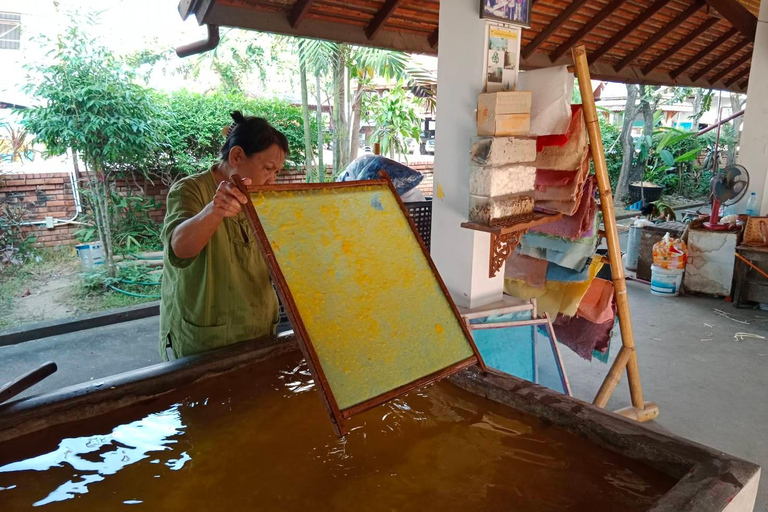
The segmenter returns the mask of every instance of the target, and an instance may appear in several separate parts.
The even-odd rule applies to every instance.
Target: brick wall
[[[153,198],[160,207],[150,213],[150,217],[158,223],[162,223],[166,212],[165,205],[169,187],[164,185],[158,178],[147,179],[142,176],[133,176],[119,179],[114,182],[118,193],[123,194],[138,195]]]
[[[68,219],[73,217],[76,211],[74,195],[68,173],[49,173],[45,174],[8,174],[0,176],[0,202],[22,207],[28,212],[25,221],[42,221],[49,216],[55,219]],[[69,245],[74,243],[74,232],[80,227],[75,225],[60,225],[51,230],[43,226],[26,226],[23,230],[36,238],[36,246],[51,247],[62,245]]]
[[[26,221],[43,221],[48,216],[63,220],[72,218],[76,210],[75,201],[68,173],[49,173],[47,174],[6,174],[0,176],[0,204],[8,203],[24,207],[27,212]],[[140,176],[117,179],[115,185],[119,193],[129,193],[133,195],[143,195],[154,198],[160,207],[149,215],[161,224],[165,215],[165,204],[168,188],[158,180],[148,180]],[[36,245],[42,247],[52,247],[77,244],[74,232],[83,227],[80,225],[57,225],[53,230],[41,225],[25,227],[25,231],[36,238]],[[425,196],[433,196],[433,163],[413,163],[409,166],[425,175],[419,186]],[[305,183],[305,172],[283,172],[278,177],[278,183]],[[326,175],[331,178],[332,174],[330,168]]]

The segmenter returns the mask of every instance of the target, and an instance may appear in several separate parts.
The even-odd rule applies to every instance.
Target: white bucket
[[[102,242],[98,241],[84,244],[80,244],[75,246],[78,258],[79,258],[84,268],[92,268],[95,266],[104,264],[105,257]]]
[[[678,295],[680,290],[684,269],[665,269],[652,264],[651,268],[652,272],[651,283],[651,294],[659,296],[674,296]]]

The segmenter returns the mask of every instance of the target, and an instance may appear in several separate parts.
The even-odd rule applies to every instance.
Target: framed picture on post
[[[493,24],[487,24],[486,29],[487,53],[485,61],[485,92],[494,92],[514,90],[517,82],[520,45],[520,27],[504,27]]]
[[[531,0],[480,0],[481,8],[480,15],[482,19],[487,19],[520,26],[526,28],[530,28]]]

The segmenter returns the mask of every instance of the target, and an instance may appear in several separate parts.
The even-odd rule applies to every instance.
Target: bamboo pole
[[[620,381],[623,372],[631,355],[634,351],[629,350],[623,345],[619,353],[613,363],[598,392],[593,404],[601,408],[605,408],[611,395],[613,394],[615,388]]]
[[[623,346],[621,353],[595,399],[594,404],[606,404],[618,380],[614,377],[620,374],[621,368],[625,359],[632,403],[635,408],[641,410],[645,407],[640,379],[630,314],[623,266],[622,262],[610,182],[603,150],[603,146],[594,99],[586,51],[584,45],[577,45],[572,51],[582,99],[583,108],[598,185],[613,282]]]

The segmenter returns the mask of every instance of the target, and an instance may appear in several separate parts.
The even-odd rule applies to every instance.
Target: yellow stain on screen
[[[340,409],[345,409],[431,374],[473,356],[473,351],[463,331],[395,197],[387,185],[366,184],[357,187],[295,191],[264,191],[252,194],[252,200],[271,245],[281,248],[275,255]]]

